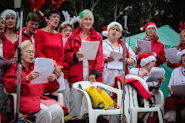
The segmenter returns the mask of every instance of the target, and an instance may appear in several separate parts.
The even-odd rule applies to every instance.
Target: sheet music
[[[60,85],[58,90],[56,92],[64,90],[66,88],[65,85],[64,80],[64,76],[63,72],[59,78],[58,77],[59,85]]]
[[[123,67],[123,63],[118,60],[120,59],[124,56],[122,56],[123,54],[122,53],[114,52],[111,51],[110,56],[112,56],[114,60],[111,62],[109,62],[107,68],[112,69],[121,69],[122,71]]]
[[[32,84],[47,83],[48,81],[47,77],[53,73],[54,69],[53,60],[49,58],[37,58],[36,57],[35,62],[34,70],[39,72],[39,76],[31,81],[31,85]]]
[[[177,52],[180,52],[175,48],[168,48],[170,49],[165,49],[165,52],[171,64],[172,63],[180,63],[178,62],[179,60],[179,59],[177,55]]]
[[[95,60],[97,53],[97,51],[99,47],[100,41],[82,41],[81,47],[79,51],[79,52],[84,54],[84,57],[83,58],[79,58],[79,61],[84,60]]]
[[[165,71],[164,68],[154,67],[153,66],[150,72],[149,76],[146,81],[147,82],[154,82],[152,81],[156,82],[159,82],[158,78],[160,78],[164,76],[165,75]]]
[[[5,58],[0,57],[0,68],[4,67],[4,66],[8,65],[12,62],[15,61],[15,58],[9,60],[3,59]]]
[[[185,96],[185,83],[177,85],[171,85],[172,90],[173,94],[173,95],[181,97]]]
[[[139,54],[145,53],[152,52],[152,41],[148,41],[143,39],[139,39],[138,37],[137,42],[137,44],[140,48]]]

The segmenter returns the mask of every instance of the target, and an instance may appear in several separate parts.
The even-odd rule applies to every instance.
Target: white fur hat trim
[[[140,63],[141,67],[145,66],[147,64],[152,61],[157,61],[155,57],[153,56],[149,56],[149,57],[141,59],[141,62]]]

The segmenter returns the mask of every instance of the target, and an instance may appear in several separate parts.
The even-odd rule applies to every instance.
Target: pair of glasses
[[[50,15],[54,18],[56,18],[60,19],[60,16],[56,15]]]
[[[31,53],[35,54],[37,52],[34,50],[29,50],[25,51],[26,53],[31,54]]]
[[[119,32],[120,32],[120,30],[115,28],[112,28],[110,29],[114,31],[115,30]]]

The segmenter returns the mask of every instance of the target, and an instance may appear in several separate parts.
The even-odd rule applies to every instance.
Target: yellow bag
[[[86,88],[85,90],[91,98],[92,100],[92,104],[94,108],[99,109],[107,109],[108,108],[108,104],[106,102],[102,97],[94,86],[89,87],[88,89]]]
[[[106,102],[108,105],[109,106],[114,106],[114,104],[113,100],[104,90],[98,89],[97,90],[101,96]]]

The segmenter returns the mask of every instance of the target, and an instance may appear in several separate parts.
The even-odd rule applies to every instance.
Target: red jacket
[[[2,36],[1,38],[3,45],[3,58],[8,60],[14,57],[15,52],[14,47],[14,46],[10,41],[6,39]]]
[[[159,67],[159,65],[162,65],[166,60],[164,48],[164,44],[163,44],[160,42],[158,42],[159,37],[158,36],[156,37],[152,40],[152,48],[153,52],[155,52],[157,56],[156,55],[157,62],[156,60],[156,65],[154,66]],[[140,69],[141,65],[140,67],[140,62],[138,58],[137,60],[137,67],[136,65],[137,69],[139,67]]]
[[[41,29],[37,30],[37,31],[35,35],[35,41],[36,57],[38,57],[51,58],[56,61],[58,65],[63,66],[64,64],[64,55],[63,42],[62,35],[60,33],[56,33],[56,34],[43,31],[44,30]]]
[[[68,37],[68,41],[66,43],[64,48],[65,52],[65,60],[68,64],[69,62],[69,68],[68,79],[69,83],[73,83],[78,81],[82,81],[83,77],[83,66],[82,61],[78,61],[78,60],[76,57],[76,52],[78,52],[80,47],[81,47],[81,38],[79,37],[80,31],[80,27],[79,27],[75,29],[72,34]],[[90,41],[100,41],[100,43],[95,60],[88,60],[89,66],[89,75],[91,74],[95,74],[96,76],[97,81],[101,82],[102,80],[102,75],[104,67],[103,49],[102,44],[102,37],[100,33],[96,32],[97,31],[93,28],[92,28],[89,33],[90,33],[88,39]]]
[[[25,77],[34,69],[34,64],[31,64],[28,70],[22,65],[21,78],[21,85],[20,102],[20,112],[24,113],[25,114],[34,113],[39,111],[40,109],[40,103],[41,97],[39,96],[44,94],[44,92],[51,93],[57,90],[58,90],[59,86],[58,80],[57,80],[54,82],[50,82],[42,84],[30,84],[31,81],[27,82],[26,81]],[[5,87],[9,93],[16,93],[17,79],[18,74],[17,65],[15,64],[13,65],[11,65],[7,70],[3,78],[3,83]]]
[[[11,42],[11,44],[13,47],[13,49],[12,49],[15,54],[15,52],[18,45],[16,40],[13,45],[12,42],[6,38],[5,34],[3,32],[1,36],[2,38],[2,40]]]

